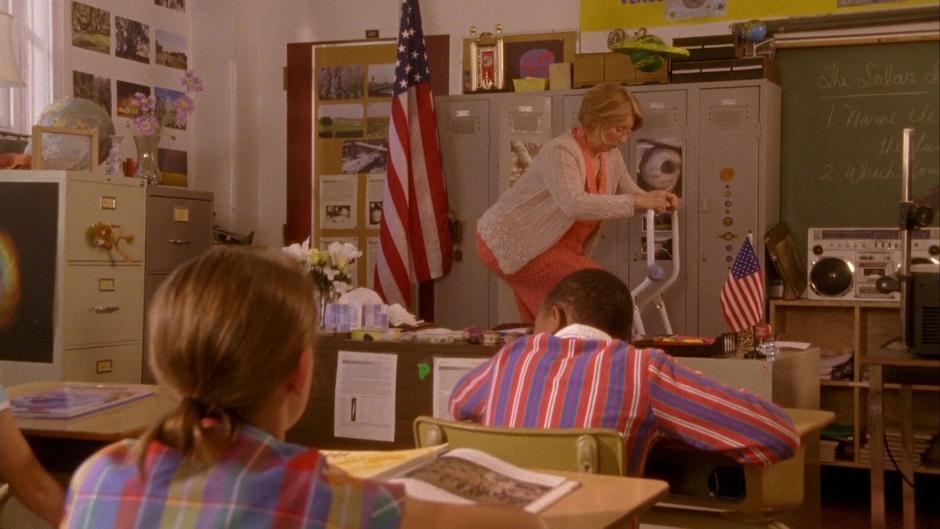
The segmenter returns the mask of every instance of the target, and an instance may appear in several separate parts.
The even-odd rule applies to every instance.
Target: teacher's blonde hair
[[[148,351],[150,368],[163,389],[179,400],[178,406],[144,435],[139,462],[143,472],[147,445],[156,440],[208,466],[235,437],[245,420],[297,366],[303,349],[315,345],[317,316],[312,283],[300,264],[278,251],[253,248],[220,246],[177,268],[157,292],[149,311]]]
[[[605,82],[595,86],[585,94],[579,111],[578,118],[584,129],[594,129],[621,122],[632,115],[634,130],[641,127],[644,120],[640,105],[635,96],[622,85],[611,82]]]

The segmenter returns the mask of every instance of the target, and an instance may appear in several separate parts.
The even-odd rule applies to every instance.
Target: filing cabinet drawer
[[[65,272],[65,309],[62,315],[65,331],[66,347],[127,341],[140,341],[142,336],[144,275],[142,266],[96,266],[68,265]]]
[[[67,189],[67,198],[65,232],[66,258],[71,261],[126,262],[124,257],[119,251],[96,247],[87,236],[88,228],[98,223],[109,223],[122,236],[134,236],[132,241],[120,240],[117,246],[130,257],[130,262],[140,263],[144,260],[145,242],[145,188],[137,186],[114,184],[105,184],[80,180],[70,180]]]
[[[86,382],[106,382],[139,383],[140,370],[142,354],[140,341],[135,343],[100,347],[65,349],[63,363],[64,369],[64,380]]]
[[[147,230],[147,267],[149,272],[170,272],[182,263],[208,250],[211,242],[211,201],[151,195],[148,199]]]

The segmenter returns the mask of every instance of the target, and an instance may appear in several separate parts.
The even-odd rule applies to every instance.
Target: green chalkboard
[[[903,127],[915,127],[914,197],[936,186],[940,180],[940,112],[937,107],[940,100],[940,41],[781,49],[777,51],[782,89],[781,218],[789,224],[797,248],[805,259],[807,228],[818,226],[898,226],[898,206],[901,196],[901,160],[900,147]]]

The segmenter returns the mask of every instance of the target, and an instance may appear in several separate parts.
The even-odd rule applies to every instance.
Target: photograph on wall
[[[110,117],[111,113],[112,96],[111,93],[111,79],[94,75],[90,73],[73,70],[73,96],[77,98],[82,98],[92,100],[103,108]]]
[[[531,164],[532,160],[538,153],[541,149],[543,143],[518,140],[510,140],[510,169],[509,182],[510,188],[522,176]]]
[[[636,159],[639,160],[636,175],[637,184],[646,191],[659,190],[671,191],[678,196],[682,195],[682,184],[681,179],[683,162],[681,140],[675,139],[659,140],[641,139],[636,142]]]
[[[132,104],[135,93],[139,92],[148,96],[152,93],[149,86],[118,80],[116,82],[116,101],[117,99],[116,113],[118,116],[132,119],[137,117],[140,113],[140,109]]]
[[[536,41],[504,42],[505,64],[505,77],[508,83],[513,79],[519,79],[528,77],[548,79],[550,65],[556,63],[565,61],[564,50],[564,39],[549,39]]]
[[[360,99],[364,97],[364,66],[360,65],[353,66],[335,66],[319,68],[317,82],[318,95],[320,100],[337,100]]]
[[[51,363],[53,359],[55,279],[58,235],[58,184],[42,182],[0,182],[0,192],[4,205],[0,209],[0,360]]]
[[[394,89],[395,75],[396,64],[370,64],[368,67],[368,97],[372,98],[381,97],[392,97]]]
[[[154,0],[154,5],[172,9],[179,12],[185,12],[185,0]]]
[[[160,169],[162,177],[160,184],[163,185],[186,187],[188,182],[188,153],[182,150],[162,148],[158,148],[157,156],[158,166]]]
[[[178,34],[155,29],[155,58],[156,64],[179,69],[186,70],[188,65],[187,48],[187,41],[185,37]]]
[[[344,141],[342,145],[342,171],[347,174],[366,173],[385,173],[387,168],[388,140],[354,140],[352,141]]]
[[[379,237],[370,237],[369,236],[364,254],[365,254],[366,287],[374,290],[374,271],[379,250],[380,241]]]
[[[317,123],[317,135],[321,138],[360,138],[364,136],[364,107],[360,104],[322,104],[317,107],[318,116]]]
[[[110,54],[111,42],[110,12],[78,2],[72,2],[72,42],[73,46],[105,54]]]
[[[156,98],[156,116],[164,116],[162,121],[167,127],[179,130],[186,130],[186,126],[185,122],[177,123],[176,107],[177,100],[185,96],[184,92],[179,91],[163,87],[156,86],[154,89],[154,94]]]
[[[334,242],[351,244],[359,248],[358,242],[356,237],[320,237],[319,248],[324,250],[328,248],[329,245]],[[358,273],[358,264],[354,264],[348,268],[348,274],[350,277],[351,284],[353,288],[357,288],[359,286]]]
[[[372,137],[384,138],[388,136],[389,123],[391,107],[391,103],[368,103],[366,110],[366,124],[367,136]]]
[[[358,175],[322,175],[320,179],[319,195],[320,229],[356,229],[357,223]]]
[[[115,55],[118,57],[149,64],[150,46],[150,39],[149,26],[140,22],[115,15]]]
[[[367,227],[373,229],[379,229],[382,219],[382,211],[386,179],[386,174],[370,174],[367,179],[366,197],[367,207]]]
[[[694,1],[684,0],[665,0],[664,7],[667,18],[677,20],[686,19],[707,18],[722,17],[727,15],[727,6],[728,2],[719,0],[698,0]]]

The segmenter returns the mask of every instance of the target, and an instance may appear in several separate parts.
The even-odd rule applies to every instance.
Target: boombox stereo
[[[899,300],[899,293],[883,293],[877,290],[876,283],[879,277],[896,275],[900,267],[901,254],[899,232],[897,228],[810,228],[808,234],[807,268],[808,284],[807,295],[809,299],[870,300]],[[940,262],[940,228],[928,228],[911,233],[911,259],[913,264],[935,262]]]

